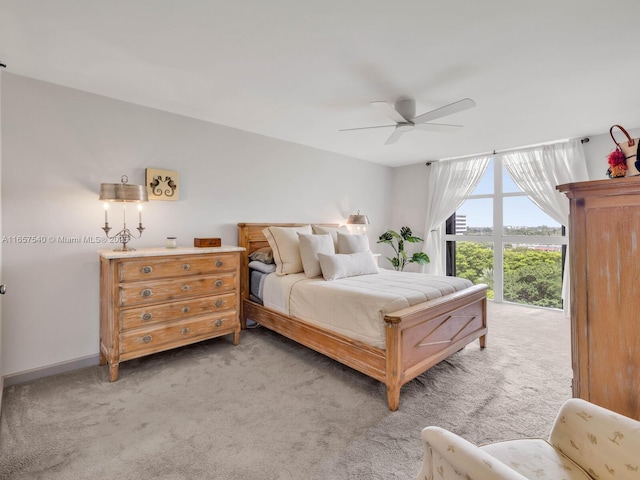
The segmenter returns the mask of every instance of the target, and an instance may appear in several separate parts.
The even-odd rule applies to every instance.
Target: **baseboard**
[[[85,357],[69,361],[12,374],[4,377],[4,387],[8,387],[19,384],[75,370],[99,364],[99,353]]]

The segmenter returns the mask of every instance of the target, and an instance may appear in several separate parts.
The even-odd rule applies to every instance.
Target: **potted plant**
[[[431,261],[425,252],[415,252],[410,258],[405,251],[405,242],[414,243],[418,243],[423,242],[423,239],[412,235],[411,229],[407,226],[403,226],[398,233],[393,230],[389,229],[380,236],[377,243],[385,243],[391,245],[395,252],[395,257],[386,257],[391,263],[395,270],[402,271],[407,264],[412,263],[423,265]]]

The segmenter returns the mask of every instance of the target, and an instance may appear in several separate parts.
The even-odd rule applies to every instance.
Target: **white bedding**
[[[265,277],[263,296],[264,306],[323,327],[378,348],[386,349],[384,316],[391,312],[467,288],[473,285],[470,281],[456,277],[439,276],[408,272],[398,272],[391,270],[380,270],[380,274],[364,275],[331,281],[326,281],[320,277],[308,279],[304,273],[281,276],[270,274]]]

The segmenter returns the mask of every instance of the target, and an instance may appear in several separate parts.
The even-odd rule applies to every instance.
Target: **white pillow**
[[[329,254],[334,254],[335,250],[333,238],[330,234],[316,235],[302,234],[298,234],[300,248],[300,252],[305,275],[310,278],[320,276],[322,273],[318,257],[318,253]]]
[[[368,237],[365,235],[350,235],[337,232],[337,253],[342,254],[348,254],[366,252],[370,250]]]
[[[334,280],[354,276],[379,273],[378,265],[370,251],[350,254],[337,254],[331,255],[319,253],[318,258],[321,266],[322,274],[325,280]]]
[[[276,268],[276,265],[272,263],[266,264],[268,263],[260,262],[262,261],[253,260],[248,263],[248,267],[251,269],[259,271],[263,273],[271,273],[275,272]]]
[[[271,226],[264,229],[263,232],[273,252],[274,260],[276,264],[276,275],[283,275],[302,272],[303,268],[298,239],[298,233],[311,234],[312,230],[310,225],[306,225],[299,227],[283,227]]]
[[[350,234],[348,227],[344,225],[338,227],[332,226],[312,225],[312,229],[314,234],[322,235],[323,234],[329,234],[332,236],[334,243],[334,247],[336,251],[338,246],[337,241],[338,241],[337,236],[338,232],[345,234]]]

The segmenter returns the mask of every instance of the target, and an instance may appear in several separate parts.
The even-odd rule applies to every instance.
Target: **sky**
[[[559,224],[539,209],[527,196],[506,198],[504,202],[503,221],[504,226],[521,226],[534,227],[544,225],[549,226],[559,226]],[[456,212],[467,215],[467,225],[471,227],[483,227],[492,226],[493,220],[492,199],[474,199],[466,201]],[[492,160],[482,178],[472,194],[482,194],[493,193],[494,173]],[[517,192],[521,191],[513,182],[503,167],[503,192]]]

